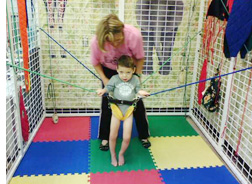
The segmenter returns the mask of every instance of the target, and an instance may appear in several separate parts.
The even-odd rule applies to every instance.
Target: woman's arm
[[[100,77],[103,82],[104,85],[108,85],[107,84],[109,80],[105,75],[101,64],[100,64],[93,66]]]
[[[140,59],[137,59],[139,60],[135,59],[136,71],[135,73],[139,75],[140,76],[141,76],[144,63],[144,58]]]
[[[135,90],[136,94],[141,96],[142,97],[146,97],[150,95],[151,94],[146,91],[142,90],[141,91],[141,86],[140,79],[137,77],[135,77],[136,81],[136,85]]]

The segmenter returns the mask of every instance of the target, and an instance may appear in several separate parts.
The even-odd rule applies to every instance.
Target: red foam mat
[[[141,184],[139,183],[148,184],[164,184],[162,181],[162,180],[158,171],[153,169],[154,170],[143,170],[145,171],[140,170],[136,171],[132,171],[128,172],[129,171],[120,172],[122,171],[115,172],[105,173],[107,172],[101,173],[90,173],[90,183],[95,184],[119,184],[117,183],[124,184]]]
[[[59,117],[59,120],[57,124],[53,124],[52,118],[45,118],[35,137],[33,141],[34,142],[63,141],[68,141],[89,140],[90,138],[90,117]]]

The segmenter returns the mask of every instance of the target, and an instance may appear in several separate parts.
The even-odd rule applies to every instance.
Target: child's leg
[[[133,115],[130,115],[125,121],[124,119],[123,128],[123,141],[121,147],[121,149],[119,153],[119,166],[123,165],[124,163],[124,154],[128,147],[130,142],[132,129],[133,117]]]
[[[116,144],[116,140],[118,135],[118,131],[120,126],[120,120],[118,119],[113,115],[112,114],[111,120],[110,131],[109,144],[111,156],[111,163],[113,166],[117,166],[117,162],[115,150]]]

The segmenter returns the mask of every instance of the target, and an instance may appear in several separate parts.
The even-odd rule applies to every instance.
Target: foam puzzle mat
[[[203,184],[237,184],[239,183],[209,146],[191,126],[183,116],[148,116],[151,137],[149,139],[152,145],[149,149],[143,148],[138,138],[138,134],[134,122],[132,133],[132,138],[128,149],[125,154],[125,165],[114,167],[110,164],[110,153],[99,150],[100,140],[97,139],[99,123],[99,117],[60,117],[58,124],[53,124],[52,118],[45,118],[33,141],[19,165],[9,184],[96,184],[138,184],[142,183],[147,184]],[[119,151],[122,140],[122,127],[120,127],[116,150]]]

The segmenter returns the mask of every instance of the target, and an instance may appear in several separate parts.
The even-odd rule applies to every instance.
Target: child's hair
[[[111,42],[115,41],[114,40],[114,34],[120,33],[123,31],[124,25],[115,14],[109,14],[102,19],[98,25],[96,30],[96,34],[98,42],[99,49],[104,52],[106,52],[106,50],[104,48],[105,42],[109,40]]]
[[[124,55],[122,56],[118,59],[118,63],[117,66],[121,66],[134,69],[135,67],[134,62],[132,58],[132,57]]]

